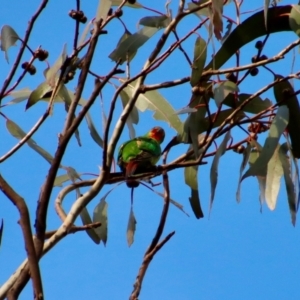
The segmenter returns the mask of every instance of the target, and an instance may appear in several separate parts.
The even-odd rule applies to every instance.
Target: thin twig
[[[25,36],[23,40],[24,41],[17,56],[13,66],[8,76],[4,82],[4,83],[0,92],[0,104],[1,106],[1,102],[6,90],[10,83],[17,69],[22,57],[27,44],[31,33],[35,22],[43,10],[46,6],[48,2],[48,0],[43,0],[40,5],[36,12],[32,17],[28,24],[28,25]]]

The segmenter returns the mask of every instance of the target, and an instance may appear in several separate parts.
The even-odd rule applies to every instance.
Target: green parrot
[[[159,159],[161,155],[161,149],[160,145],[163,141],[165,136],[164,130],[160,127],[154,127],[147,133],[143,136],[138,137],[128,141],[121,145],[119,149],[118,156],[118,164],[123,172],[125,173],[126,181],[128,187],[136,187],[139,185],[137,181],[131,180],[127,178],[131,176],[136,173],[144,172],[150,167],[155,166]]]

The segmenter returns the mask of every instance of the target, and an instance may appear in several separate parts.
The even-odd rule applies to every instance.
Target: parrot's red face
[[[156,127],[152,128],[148,135],[151,138],[155,140],[159,143],[162,143],[164,139],[165,135],[165,134],[164,130],[160,127]]]

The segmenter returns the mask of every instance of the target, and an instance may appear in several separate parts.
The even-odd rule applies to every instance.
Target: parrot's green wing
[[[134,167],[134,170],[140,167],[143,168],[155,165],[159,159],[161,154],[161,148],[159,143],[155,140],[151,138],[143,136],[144,137],[139,137],[129,141],[125,143],[120,147],[118,155],[118,164],[124,172],[125,169],[127,174],[135,173],[127,170],[128,166],[130,168]]]

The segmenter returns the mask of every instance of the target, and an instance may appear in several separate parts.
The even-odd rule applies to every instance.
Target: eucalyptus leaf
[[[190,82],[192,87],[196,86],[199,82],[201,78],[202,73],[205,63],[207,55],[207,46],[205,40],[200,37],[199,36],[196,40],[194,47],[194,58],[192,66],[192,70]]]
[[[252,148],[250,143],[248,143],[246,148],[244,149],[242,162],[240,168],[240,172],[239,177],[237,190],[236,195],[236,199],[238,203],[241,201],[240,191],[241,187],[241,184],[242,174],[248,162],[251,152],[251,148]]]
[[[295,192],[295,186],[293,180],[292,181],[291,166],[290,161],[287,156],[288,148],[286,143],[285,143],[280,146],[279,151],[279,158],[281,162],[283,170],[284,175],[284,179],[286,188],[287,196],[289,207],[291,218],[292,223],[295,227],[296,222],[296,218],[297,206],[296,208],[297,202],[297,196]]]
[[[126,58],[136,51],[150,38],[159,30],[158,28],[148,27],[143,27],[142,29],[130,36],[119,44],[117,47],[109,56],[112,60],[116,62],[121,61],[121,64],[128,59],[126,59]]]
[[[215,194],[215,190],[217,185],[218,179],[218,172],[219,162],[220,158],[226,151],[227,144],[231,137],[230,129],[225,135],[223,140],[218,148],[214,157],[212,163],[210,171],[211,192],[210,201],[210,205],[209,212],[211,211]]]
[[[101,222],[101,226],[97,228],[94,229],[99,239],[106,245],[107,239],[107,229],[108,223],[107,212],[108,204],[105,199],[107,195],[107,193],[100,201],[97,205],[94,210],[93,217],[93,222]]]
[[[93,223],[87,209],[85,207],[81,210],[80,215],[80,217],[84,225],[88,225]],[[97,244],[99,244],[101,240],[99,236],[97,234],[95,230],[96,230],[95,228],[91,228],[87,230],[86,231],[86,232],[91,239]],[[101,223],[101,225],[100,228],[102,225]]]
[[[298,100],[296,95],[294,95],[294,90],[290,82],[286,80],[278,83],[273,87],[274,95],[277,102],[281,105],[285,105],[288,107],[289,115],[289,120],[287,128],[291,139],[292,153],[296,158],[300,158],[300,141],[299,137],[300,127],[300,108]],[[274,80],[283,79],[284,77],[280,75],[275,75]]]
[[[217,85],[214,89],[214,99],[218,107],[222,104],[224,100],[228,95],[228,94],[237,92],[239,91],[238,87],[234,82],[230,81],[226,81]]]
[[[242,177],[242,180],[250,176],[265,175],[267,168],[268,163],[273,155],[275,151],[279,141],[280,137],[284,131],[288,123],[289,117],[289,112],[288,108],[284,105],[279,107],[276,115],[272,122],[269,132],[269,134],[264,144],[261,155],[259,157],[255,162],[246,172]]]
[[[109,11],[112,5],[112,1],[110,0],[99,0],[98,5],[96,16],[96,21],[99,21],[101,19],[105,21],[107,17]]]
[[[136,228],[136,218],[135,218],[132,206],[131,207],[129,217],[127,229],[127,242],[129,247],[133,244],[134,240],[134,235]]]
[[[266,184],[265,195],[266,203],[270,210],[274,210],[276,206],[277,200],[278,195],[280,187],[280,181],[283,174],[283,170],[281,161],[279,157],[279,145],[275,150],[273,155],[268,163],[267,169]]]
[[[182,131],[183,125],[181,121],[177,115],[175,115],[175,110],[165,98],[157,91],[153,90],[154,91],[149,91],[143,94],[140,94],[136,102],[135,106],[142,112],[148,109],[154,111],[154,115],[153,116],[155,120],[161,120],[166,122],[179,133],[183,132]],[[127,85],[124,90],[130,98],[132,97],[135,89],[135,81]],[[125,82],[124,78],[119,80],[123,83]]]
[[[186,167],[184,170],[185,183],[191,188],[191,197],[189,197],[190,204],[193,211],[197,219],[205,217],[204,216],[201,207],[199,195],[198,186],[198,166],[189,166],[191,167]]]
[[[298,5],[292,5],[292,7],[291,11],[289,15],[289,24],[291,29],[300,37],[300,6]]]
[[[19,37],[18,35],[12,27],[8,25],[4,25],[1,29],[0,37],[1,41],[1,50],[5,52],[5,57],[7,62],[9,63],[8,53],[8,49],[12,46],[14,46],[17,41],[18,41]]]
[[[11,120],[7,119],[6,122],[6,126],[11,135],[20,140],[26,136],[26,134],[16,123]],[[48,152],[36,144],[36,142],[31,138],[29,139],[28,139],[26,143],[27,143],[29,147],[30,147],[38,153],[46,160],[51,164],[52,164],[53,158]]]
[[[172,19],[165,15],[161,16],[150,16],[144,17],[139,21],[139,25],[143,25],[144,26],[157,28],[159,29],[164,28],[168,26],[171,20]]]

